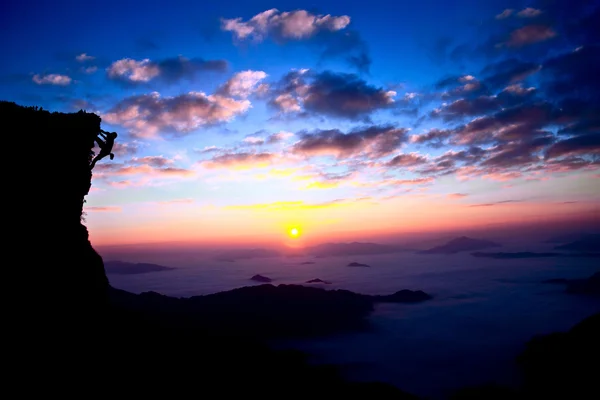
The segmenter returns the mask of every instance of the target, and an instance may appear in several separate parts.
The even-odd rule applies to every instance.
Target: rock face
[[[53,113],[32,107],[24,107],[8,102],[0,102],[0,119],[5,127],[12,127],[11,140],[16,146],[12,148],[31,162],[32,175],[16,174],[22,180],[18,182],[20,200],[14,212],[18,213],[18,223],[13,229],[15,237],[25,252],[21,255],[26,266],[20,268],[24,272],[23,285],[36,300],[34,312],[44,313],[49,309],[67,313],[70,309],[86,307],[88,317],[98,308],[105,305],[108,280],[105,273],[102,259],[91,246],[87,229],[82,223],[82,214],[85,198],[91,186],[92,172],[89,167],[93,152],[95,138],[100,129],[101,120],[97,115],[81,111],[76,113]]]

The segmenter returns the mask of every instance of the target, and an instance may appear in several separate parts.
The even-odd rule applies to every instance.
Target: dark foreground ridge
[[[279,326],[283,332],[302,323],[313,326],[326,317],[352,325],[369,313],[375,299],[347,291],[328,291],[307,287],[265,285],[183,300],[152,293],[137,295],[111,288],[105,273],[103,261],[91,246],[87,229],[81,222],[84,200],[90,189],[92,176],[89,165],[93,156],[94,139],[100,128],[100,117],[89,113],[60,114],[0,101],[0,118],[5,126],[14,129],[10,134],[12,149],[32,162],[32,171],[15,170],[10,177],[16,180],[12,194],[17,197],[13,220],[7,228],[15,245],[8,249],[19,258],[17,277],[6,285],[11,301],[6,303],[8,317],[4,319],[5,342],[11,347],[5,352],[5,363],[10,366],[10,382],[19,386],[19,393],[50,397],[81,397],[83,393],[92,393],[100,397],[121,396],[179,398],[217,394],[224,398],[242,395],[249,398],[308,398],[317,395],[324,398],[417,399],[411,395],[384,383],[352,383],[342,378],[334,365],[310,365],[305,354],[295,351],[274,351],[257,339],[262,331],[277,334],[265,327]],[[597,398],[598,391],[591,367],[598,359],[599,313],[566,333],[537,339],[529,345],[521,360],[525,375],[524,398]],[[401,291],[378,301],[422,301],[427,295],[422,292]],[[239,321],[241,299],[245,321],[260,327],[253,334],[234,329],[248,325]],[[286,298],[289,315],[276,303]],[[477,396],[468,398],[515,398],[508,389],[509,397]],[[318,326],[306,328],[309,333],[321,330]]]
[[[144,314],[149,318],[160,317],[169,320],[171,324],[193,326],[217,335],[264,338],[284,337],[303,337],[335,333],[343,331],[369,328],[365,319],[373,309],[375,303],[415,303],[428,300],[433,297],[421,291],[402,290],[390,295],[368,295],[355,293],[347,290],[327,290],[320,288],[297,285],[280,285],[265,284],[256,286],[250,286],[208,295],[185,298],[174,298],[154,292],[147,292],[137,295],[121,290],[111,288],[109,292],[112,303],[120,308]]]

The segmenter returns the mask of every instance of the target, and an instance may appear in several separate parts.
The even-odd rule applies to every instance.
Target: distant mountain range
[[[215,259],[221,261],[226,261],[231,262],[240,259],[265,258],[272,257],[276,257],[281,255],[280,253],[274,250],[267,249],[261,248],[253,248],[251,249],[232,249],[224,251],[216,255]]]
[[[307,248],[305,253],[319,257],[325,257],[351,255],[366,255],[385,254],[403,252],[409,249],[399,246],[360,242],[353,242],[351,243],[327,243]]]
[[[293,257],[317,257],[321,258],[326,257],[342,256],[361,255],[368,255],[385,254],[409,251],[407,248],[400,246],[388,245],[364,242],[353,242],[349,243],[328,243],[291,250],[287,249],[281,252],[264,248],[242,249],[232,249],[219,253],[215,256],[215,260],[232,262],[240,259],[265,258],[282,256]]]
[[[163,266],[162,265],[147,263],[133,263],[121,261],[105,261],[104,266],[105,272],[109,274],[119,274],[123,275],[140,274],[153,272],[166,271],[175,269],[175,268]]]
[[[600,234],[596,233],[586,232],[588,233],[574,233],[561,235],[552,237],[544,241],[544,243],[564,244],[577,241],[584,240],[591,236],[597,236]]]
[[[445,245],[437,246],[427,250],[419,251],[418,254],[454,254],[459,252],[474,251],[492,247],[500,247],[500,244],[487,240],[469,238],[464,236],[449,240]]]
[[[587,234],[572,242],[554,247],[554,249],[561,250],[573,251],[584,252],[600,252],[600,234]]]

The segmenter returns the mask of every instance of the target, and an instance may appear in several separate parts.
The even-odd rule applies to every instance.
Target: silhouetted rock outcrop
[[[119,261],[108,261],[104,263],[105,270],[107,273],[128,275],[133,274],[140,274],[154,272],[167,271],[174,270],[175,268],[149,263],[134,263]]]
[[[318,278],[314,279],[312,279],[308,281],[305,282],[307,283],[316,283],[331,284],[331,282],[322,280]]]
[[[349,267],[370,267],[370,265],[354,262],[352,262],[347,265]]]
[[[421,302],[427,300],[432,299],[432,296],[420,290],[414,291],[405,289],[395,293],[391,295],[378,295],[372,296],[373,301],[377,302],[398,303],[408,303]]]
[[[463,236],[462,237],[456,238],[443,245],[434,247],[430,249],[417,252],[421,254],[452,254],[467,251],[473,251],[493,247],[499,247],[501,245],[491,241],[478,239],[474,239]]]
[[[258,282],[267,283],[272,282],[272,279],[265,276],[263,276],[259,274],[253,276],[249,279]]]
[[[20,199],[14,210],[16,225],[8,227],[18,246],[26,266],[18,267],[24,274],[21,281],[10,283],[26,288],[29,297],[28,306],[31,312],[42,315],[48,315],[49,310],[53,310],[53,318],[58,318],[60,314],[67,316],[71,311],[85,307],[86,313],[79,316],[93,318],[97,310],[105,305],[108,283],[102,260],[90,244],[87,229],[81,222],[84,200],[91,187],[92,173],[89,166],[93,154],[94,140],[100,129],[101,120],[97,115],[81,111],[76,113],[52,113],[33,107],[23,107],[11,102],[0,102],[0,119],[4,127],[9,130],[13,145],[9,151],[19,152],[30,164],[31,172],[11,171],[18,181],[13,195]]]

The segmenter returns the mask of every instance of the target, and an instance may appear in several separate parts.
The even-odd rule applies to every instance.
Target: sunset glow
[[[98,245],[181,240],[210,243],[292,242],[335,241],[357,236],[454,229],[500,224],[599,218],[600,188],[600,144],[598,133],[597,47],[574,25],[564,26],[561,6],[511,7],[511,13],[494,2],[471,2],[446,8],[435,2],[404,2],[365,7],[362,3],[326,1],[315,8],[282,3],[275,9],[263,9],[251,2],[228,4],[187,3],[184,21],[170,5],[146,7],[119,2],[119,11],[101,18],[61,22],[65,17],[50,5],[40,5],[6,18],[5,35],[16,39],[4,44],[4,58],[12,61],[1,65],[0,98],[55,111],[73,112],[82,109],[101,115],[103,130],[118,132],[113,159],[103,158],[93,169],[92,189],[86,198],[85,218],[92,240]],[[20,18],[32,13],[40,17],[34,33]],[[74,14],[85,4],[69,6]],[[154,21],[148,26],[134,21]]]

